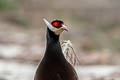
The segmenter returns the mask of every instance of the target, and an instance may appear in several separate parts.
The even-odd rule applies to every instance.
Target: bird
[[[78,80],[78,76],[73,66],[68,62],[64,56],[61,46],[59,38],[61,33],[64,31],[68,31],[68,26],[67,28],[63,21],[59,20],[54,20],[50,23],[47,19],[43,19],[46,25],[47,25],[47,29],[46,40],[47,40],[45,53],[43,58],[39,65],[38,66],[38,67],[35,74],[34,80]]]

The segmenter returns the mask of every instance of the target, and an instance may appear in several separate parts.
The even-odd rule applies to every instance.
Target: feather
[[[76,55],[75,51],[72,44],[70,40],[65,40],[63,41],[61,47],[62,45],[62,50],[64,55],[66,59],[72,66],[76,66],[76,65],[80,64],[80,62]]]

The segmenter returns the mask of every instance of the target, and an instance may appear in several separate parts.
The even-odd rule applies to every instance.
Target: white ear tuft
[[[57,29],[52,26],[51,23],[49,23],[44,17],[43,19],[48,28],[52,31],[56,31]]]

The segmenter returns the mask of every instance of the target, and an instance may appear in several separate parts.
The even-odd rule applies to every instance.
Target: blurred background
[[[64,32],[61,37],[61,42],[64,40],[71,40],[72,43],[77,55],[80,62],[80,64],[76,66],[76,70],[79,76],[79,80],[120,80],[120,45],[120,1],[118,0],[59,0],[61,1],[54,0],[48,1],[50,0],[0,0],[0,80],[33,80],[36,69],[38,64],[41,60],[44,54],[46,41],[46,26],[43,21],[43,17],[49,20],[50,21],[54,19],[58,19],[63,20],[66,25],[68,26],[69,30],[69,32]]]

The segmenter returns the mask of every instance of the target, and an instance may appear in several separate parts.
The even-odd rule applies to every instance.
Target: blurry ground
[[[75,68],[79,77],[79,80],[120,80],[120,69],[119,71],[120,66],[98,66],[95,65],[91,66],[80,66]],[[17,80],[15,79],[20,80],[34,80],[34,75],[37,67],[35,66],[37,65],[28,64],[24,64],[14,63],[9,61],[9,62],[4,61],[0,61],[0,80]]]
[[[120,31],[120,15],[119,17],[120,11],[120,4],[118,0],[81,0],[75,1],[71,0],[67,1],[62,0],[60,1],[52,0],[49,2],[45,0],[0,0],[0,80],[16,80],[16,78],[20,80],[24,80],[22,78],[25,80],[33,80],[33,76],[35,72],[36,68],[37,65],[42,58],[44,54],[46,39],[45,41],[46,30],[46,26],[43,21],[42,18],[47,18],[49,21],[55,19],[60,19],[64,21],[65,23],[69,28],[69,32],[64,32],[62,36],[61,37],[61,42],[64,40],[71,40],[73,44],[76,51],[76,53],[80,61],[80,65],[76,68],[79,76],[81,80],[119,80],[120,78],[120,73],[119,69],[120,61],[120,35],[119,37]]]

